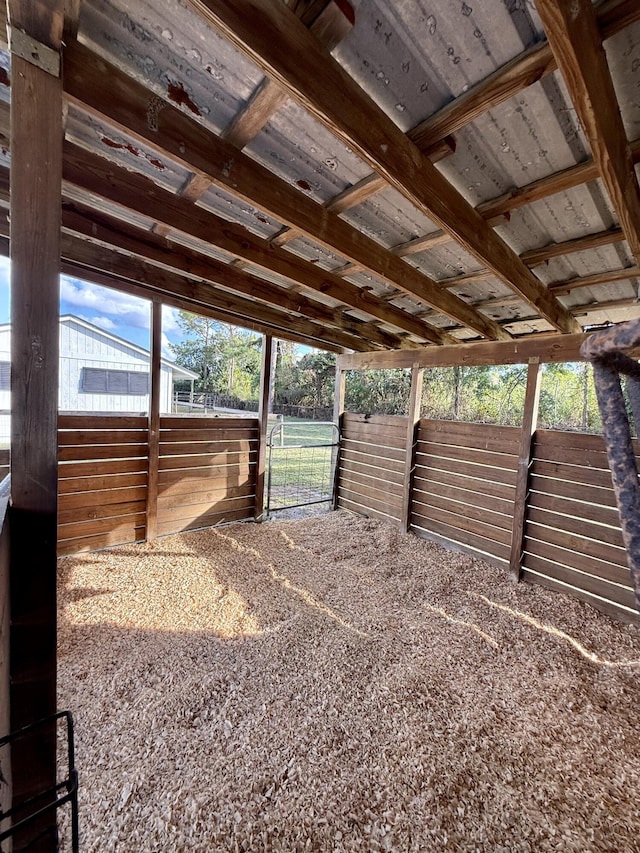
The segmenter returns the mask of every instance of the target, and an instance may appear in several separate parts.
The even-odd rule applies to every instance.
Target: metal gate
[[[333,422],[307,421],[280,421],[270,430],[267,444],[268,448],[267,513],[332,501],[335,470],[339,441],[338,427]]]

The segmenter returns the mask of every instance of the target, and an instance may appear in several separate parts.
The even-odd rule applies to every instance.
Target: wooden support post
[[[527,380],[519,455],[514,508],[510,560],[510,573],[515,580],[519,580],[521,575],[521,562],[525,532],[526,513],[529,484],[529,473],[534,434],[537,426],[537,421],[541,375],[539,362],[538,358],[531,358],[528,365]]]
[[[333,422],[337,425],[339,441],[342,433],[342,422],[345,404],[346,376],[346,371],[342,370],[339,366],[336,366],[333,417]],[[331,509],[336,511],[338,503],[338,494],[340,471],[340,445],[336,452],[333,479]]]
[[[62,5],[54,2],[39,4],[9,0],[12,40],[11,71],[11,194],[10,211],[12,396],[11,445],[10,576],[11,633],[10,638],[11,726],[13,730],[56,712],[57,429],[59,336],[59,291],[63,120],[62,81],[58,75],[62,26]],[[53,726],[15,744],[12,749],[13,806],[54,785],[56,777],[56,734]],[[14,836],[13,850],[46,853],[57,850],[56,813],[52,812]]]
[[[258,417],[259,421],[259,443],[256,473],[256,483],[254,519],[260,523],[263,519],[266,459],[266,449],[268,434],[268,423],[271,371],[271,365],[273,357],[274,341],[270,335],[263,335],[261,374],[261,388]]]
[[[152,321],[151,326],[150,384],[148,423],[148,484],[146,514],[146,541],[151,541],[157,537],[157,516],[158,494],[160,418],[161,374],[161,359],[162,305],[160,300],[153,299],[151,310]]]
[[[415,363],[412,367],[410,398],[409,403],[404,476],[404,487],[402,516],[400,521],[401,529],[405,532],[409,530],[411,519],[411,508],[415,461],[415,449],[420,418],[423,386],[424,369]]]

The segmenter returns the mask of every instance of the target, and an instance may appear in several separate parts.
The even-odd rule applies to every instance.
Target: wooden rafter
[[[351,77],[335,62],[321,53],[310,35],[285,6],[264,0],[190,0],[191,4],[232,42],[268,73],[279,80],[301,104],[324,123],[346,144],[367,160],[374,170],[455,238],[463,247],[491,269],[556,328],[566,333],[576,331],[578,324],[568,311],[551,295],[511,249],[492,230],[488,224],[405,135],[362,91]]]
[[[432,145],[445,137],[462,129],[489,110],[504,102],[557,69],[557,62],[549,43],[545,41],[535,45],[502,66],[486,78],[456,98],[440,110],[410,131],[410,135],[419,147]],[[640,5],[634,0],[607,0],[596,11],[601,40],[608,39],[640,18]]]
[[[134,259],[161,265],[176,272],[255,300],[299,314],[308,319],[342,331],[366,342],[390,348],[399,348],[406,345],[400,337],[382,330],[372,323],[351,318],[341,310],[309,298],[302,294],[268,282],[229,264],[221,262],[175,242],[160,234],[144,231],[105,215],[93,214],[77,205],[64,205],[62,221],[64,231],[101,244],[111,252],[129,253]],[[291,317],[292,328],[296,321]],[[110,256],[105,252],[105,260]]]
[[[248,156],[208,131],[180,111],[168,105],[160,113],[154,130],[149,130],[147,90],[113,67],[98,59],[79,44],[67,52],[65,63],[65,92],[76,102],[95,113],[99,113],[164,154],[202,175],[211,182],[240,197],[282,221],[297,228],[312,239],[387,280],[396,287],[489,339],[503,339],[508,336],[492,321],[475,311],[454,295],[444,292],[430,278],[401,260],[377,243]],[[109,87],[110,98],[104,99],[105,85]]]
[[[445,334],[404,311],[388,305],[372,294],[339,279],[309,262],[295,256],[286,250],[273,247],[266,241],[246,229],[165,190],[143,176],[130,172],[70,143],[65,143],[64,177],[69,185],[78,187],[95,196],[101,196],[115,204],[166,225],[170,228],[216,246],[224,251],[292,281],[318,291],[382,321],[425,340],[440,344],[448,338]]]
[[[587,0],[539,0],[538,9],[552,49],[591,147],[594,161],[619,219],[623,231],[635,258],[640,262],[640,191],[612,80],[592,4]]]
[[[422,367],[475,366],[526,363],[532,358],[538,358],[540,363],[584,360],[580,354],[580,347],[588,335],[581,333],[566,335],[543,334],[506,342],[481,342],[454,346],[434,347],[418,351],[392,351],[373,353],[346,354],[339,357],[337,364],[337,370],[356,369],[360,370],[375,369]]]

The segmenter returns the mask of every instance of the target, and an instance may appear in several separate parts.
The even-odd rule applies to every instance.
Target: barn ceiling
[[[339,351],[390,349],[568,333],[639,316],[640,244],[640,2],[611,0],[591,6],[588,0],[468,0],[86,0],[69,4],[62,75],[67,104],[63,194],[63,270],[92,281],[150,290],[241,325]],[[6,47],[0,55],[0,200],[8,205],[9,183],[10,62]]]

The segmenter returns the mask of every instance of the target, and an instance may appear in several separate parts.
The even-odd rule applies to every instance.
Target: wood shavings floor
[[[301,520],[227,526],[61,560],[59,704],[76,715],[82,851],[492,851],[640,851],[640,740],[638,733],[640,630],[615,623],[585,605],[543,589],[509,582],[505,573],[378,523],[339,512]]]

